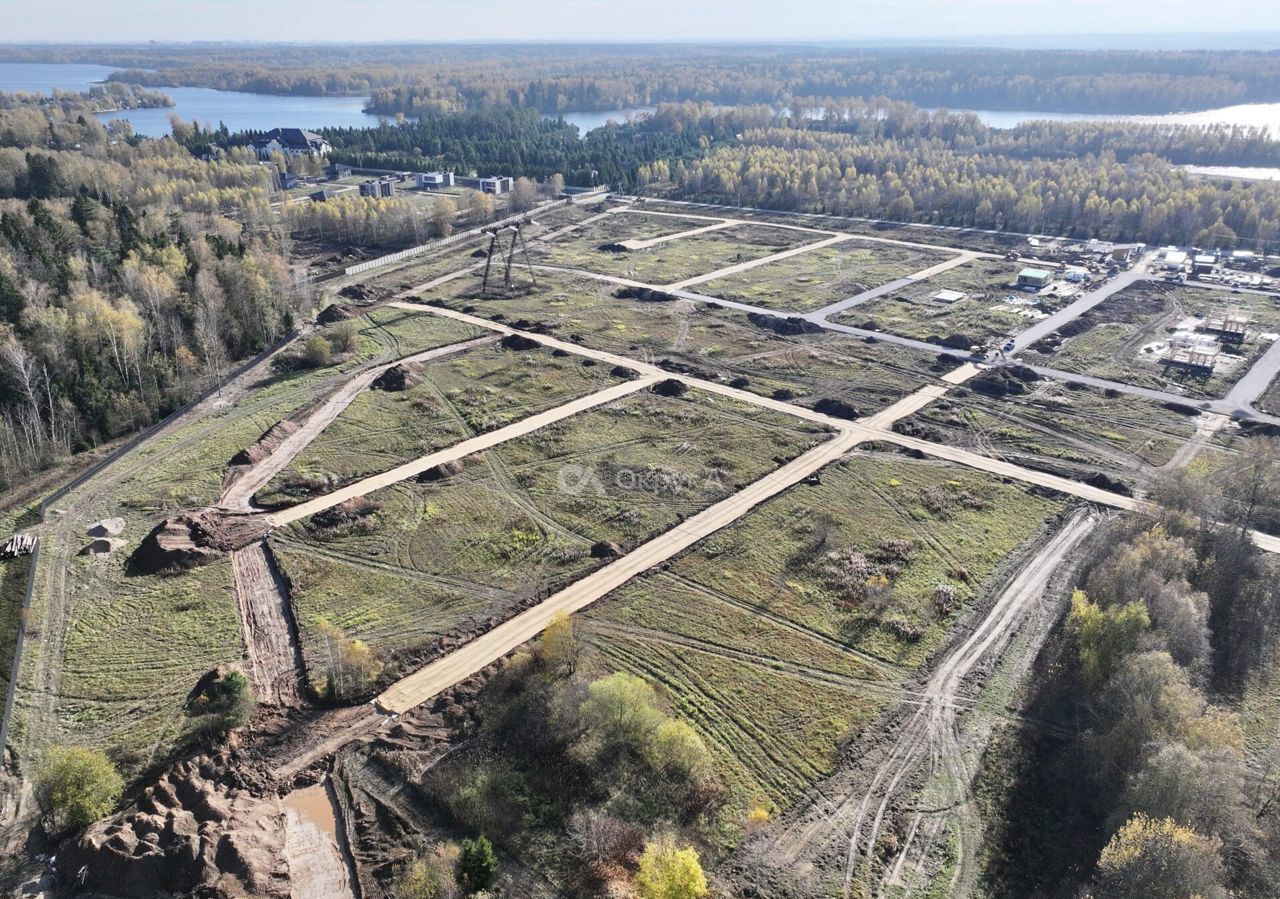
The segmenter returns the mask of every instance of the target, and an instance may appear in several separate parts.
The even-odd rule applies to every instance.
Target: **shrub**
[[[491,842],[482,834],[474,840],[468,839],[463,842],[457,866],[457,880],[468,895],[487,889],[493,885],[497,871],[497,860]]]
[[[669,836],[664,836],[647,844],[641,858],[635,880],[636,891],[640,899],[699,899],[707,895],[708,887],[697,852],[690,847],[678,848],[673,838]]]
[[[83,828],[111,812],[123,791],[124,781],[103,753],[84,748],[61,747],[51,750],[36,770],[35,781],[37,798],[57,829],[68,828]]]

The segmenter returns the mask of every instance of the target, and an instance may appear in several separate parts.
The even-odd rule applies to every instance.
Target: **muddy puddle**
[[[339,830],[337,805],[328,781],[289,793],[282,801],[286,814],[285,856],[289,864],[293,899],[357,899],[357,893],[353,886],[351,866],[345,852],[345,840]]]

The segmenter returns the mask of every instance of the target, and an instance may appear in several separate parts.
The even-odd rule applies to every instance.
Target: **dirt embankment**
[[[129,561],[134,570],[145,574],[172,573],[212,563],[232,551],[246,547],[264,538],[269,526],[264,516],[232,513],[213,509],[204,509],[176,514],[157,525],[141,542]]]

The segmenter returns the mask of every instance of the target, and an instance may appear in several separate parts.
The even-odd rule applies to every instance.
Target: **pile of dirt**
[[[805,319],[793,316],[785,317],[752,312],[747,315],[749,321],[755,326],[769,330],[781,336],[795,336],[805,334],[819,333],[823,330],[821,326]]]
[[[89,525],[86,530],[87,535],[94,538],[112,538],[119,537],[124,531],[126,524],[125,519],[118,517],[112,517],[95,522]]]
[[[1112,478],[1100,471],[1082,479],[1084,483],[1103,490],[1125,496],[1133,496],[1133,489],[1123,481]]]
[[[501,339],[500,344],[503,348],[518,351],[526,351],[538,348],[541,345],[536,341],[530,338],[520,334],[508,334]]]
[[[461,474],[464,469],[463,460],[458,459],[436,465],[419,474],[417,478],[418,482],[425,483],[442,481]]]
[[[298,430],[299,425],[291,420],[283,420],[272,426],[266,431],[252,444],[236,453],[228,463],[232,467],[254,465],[272,455],[284,441]]]
[[[215,757],[198,757],[176,766],[145,789],[134,808],[93,825],[67,853],[67,870],[87,869],[86,890],[126,897],[147,897],[163,894],[195,894],[211,897],[261,896],[270,899],[287,899],[291,896],[289,868],[283,853],[284,814],[276,802],[253,794],[238,777],[226,751]]]
[[[610,370],[610,375],[614,377],[629,379],[635,378],[637,373],[631,369],[621,365],[617,365]]]
[[[166,573],[186,570],[216,561],[229,552],[249,545],[264,538],[268,529],[262,516],[237,514],[211,509],[180,513],[163,521],[144,538],[130,559],[133,568],[142,573]]]
[[[110,554],[126,545],[126,541],[122,539],[109,537],[101,537],[93,540],[80,551],[80,555],[92,555],[97,556]]]
[[[644,302],[673,302],[678,298],[667,292],[644,287],[626,286],[615,291],[614,296],[619,299],[636,300]]]
[[[347,304],[339,303],[331,303],[322,310],[317,317],[317,324],[326,325],[350,319],[360,314],[355,308]]]
[[[1040,376],[1030,367],[1015,365],[989,369],[967,382],[969,387],[976,393],[994,397],[1003,397],[1009,395],[1020,395],[1026,392],[1028,383],[1039,380]]]
[[[368,302],[376,298],[377,292],[374,288],[361,284],[347,286],[338,292],[338,296],[348,299],[364,302]]]
[[[597,249],[602,252],[624,253],[630,252],[630,248],[624,243],[618,242],[612,242],[599,245]]]
[[[653,393],[666,397],[680,397],[689,389],[685,382],[673,378],[671,379],[666,379],[654,385],[651,389]]]
[[[371,383],[371,389],[393,392],[404,391],[420,383],[422,379],[423,365],[416,363],[399,363],[388,368]]]
[[[617,543],[610,541],[601,541],[594,544],[591,548],[590,553],[593,558],[600,559],[609,559],[621,557],[624,553],[623,548]]]
[[[833,398],[823,398],[813,405],[813,409],[818,412],[832,417],[850,420],[855,420],[861,417],[860,411],[853,405],[845,401]]]

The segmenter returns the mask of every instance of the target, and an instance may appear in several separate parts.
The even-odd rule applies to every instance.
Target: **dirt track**
[[[960,752],[957,707],[963,705],[961,691],[965,680],[983,660],[999,653],[1033,603],[1040,601],[1056,568],[1075,550],[1097,522],[1097,517],[1081,511],[1072,517],[1032,558],[1026,560],[1000,593],[989,613],[967,638],[940,661],[924,689],[926,700],[909,717],[868,779],[867,773],[848,767],[815,789],[813,798],[777,830],[749,848],[757,866],[775,872],[794,872],[823,879],[824,862],[837,853],[845,857],[842,874],[846,896],[855,879],[873,896],[886,873],[892,874],[899,866],[890,864],[887,872],[874,871],[871,860],[891,805],[922,766],[941,767],[951,792],[948,805],[935,814],[943,819],[956,815],[960,846],[955,877],[947,896],[965,895],[972,874],[977,835],[975,813],[968,792],[970,776]],[[918,819],[911,830],[913,837],[921,832]],[[909,838],[901,852],[911,848]]]
[[[472,340],[448,345],[419,353],[362,371],[351,378],[331,395],[312,413],[301,427],[282,442],[273,453],[241,474],[222,494],[218,505],[228,509],[243,511],[251,509],[253,496],[282,470],[326,428],[366,389],[386,370],[396,364],[431,361],[497,341],[497,336],[485,336]]]
[[[264,543],[259,542],[231,554],[235,588],[246,649],[247,667],[259,699],[266,704],[291,705],[298,701],[304,676],[304,670],[296,626],[289,603],[287,586]]]

